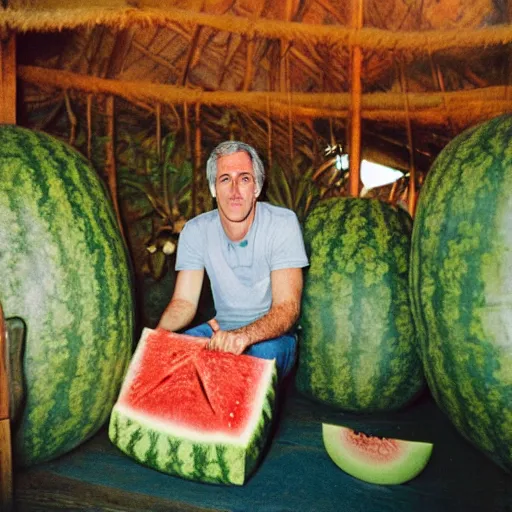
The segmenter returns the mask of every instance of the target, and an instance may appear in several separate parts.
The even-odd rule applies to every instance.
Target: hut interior
[[[421,187],[434,159],[450,140],[470,126],[512,110],[511,7],[505,0],[280,0],[3,0],[0,12],[0,122],[43,131],[67,142],[89,159],[107,185],[134,264],[141,325],[154,326],[173,290],[175,243],[185,221],[214,207],[206,185],[205,162],[211,150],[224,139],[242,140],[254,146],[264,161],[268,178],[262,199],[294,209],[301,221],[322,197],[366,195],[397,205],[414,214]],[[231,494],[211,487],[191,498],[195,488],[166,483],[164,475],[156,474],[154,488],[143,468],[115,466],[120,487],[90,475],[79,481],[77,465],[98,465],[111,474],[106,459],[117,457],[94,438],[88,452],[77,452],[76,457],[20,477],[16,498],[19,510],[157,510],[342,510],[319,496],[330,485],[336,486],[335,477],[310,477],[304,489],[314,497],[306,500],[296,487],[304,506],[295,500],[293,486],[267,492],[289,496],[273,504],[248,505],[262,489],[256,477],[250,494],[237,490]],[[345,510],[457,510],[511,510],[510,481],[472,452],[464,458],[450,462],[425,488],[413,488],[408,503],[405,488],[389,497],[368,488],[365,506],[348,501]],[[401,171],[401,179],[375,188],[363,182],[361,169],[367,160]],[[211,297],[206,283],[198,316],[205,319],[211,310]],[[285,425],[281,448],[298,441]],[[265,478],[280,480],[277,461]],[[306,418],[312,414],[300,400],[299,409]],[[479,464],[488,475],[477,484]],[[288,463],[302,466],[290,453]],[[425,402],[421,413],[432,414]],[[439,493],[433,488],[446,478]],[[137,485],[137,469],[144,474]],[[451,472],[463,473],[459,482]]]

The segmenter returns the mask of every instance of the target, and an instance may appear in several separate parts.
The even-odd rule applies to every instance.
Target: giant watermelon
[[[432,166],[421,193],[414,226],[411,256],[411,288],[414,317],[418,332],[427,381],[437,402],[460,432],[505,468],[512,469],[512,116],[508,115],[493,119],[460,134],[445,147]]]
[[[0,132],[0,293],[5,315],[22,317],[26,325],[27,333],[23,367],[26,389],[26,402],[15,434],[14,457],[18,464],[27,465],[53,458],[71,449],[98,430],[107,419],[116,397],[131,354],[133,330],[133,305],[131,280],[126,250],[118,229],[111,205],[102,183],[85,159],[69,146],[47,135],[12,126],[1,126]]]
[[[408,294],[408,269],[410,242],[410,219],[406,213],[377,200],[353,198],[335,198],[319,203],[306,219],[304,237],[310,260],[310,266],[305,281],[300,322],[301,330],[297,386],[299,390],[313,399],[354,412],[366,412],[397,409],[408,403],[417,395],[423,384],[423,375],[415,341],[415,335]]]
[[[277,376],[275,362],[246,355],[237,356],[229,353],[209,351],[206,347],[207,339],[172,333],[162,330],[144,329],[111,417],[109,435],[113,443],[126,454],[143,464],[169,474],[204,482],[242,485],[255,468],[266,442],[273,414]]]

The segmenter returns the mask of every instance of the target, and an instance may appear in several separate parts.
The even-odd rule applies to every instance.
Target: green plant
[[[321,194],[321,189],[312,179],[314,172],[314,168],[310,167],[304,172],[301,171],[301,166],[302,160],[296,157],[291,171],[287,172],[282,168],[277,165],[273,165],[269,175],[266,193],[269,202],[278,206],[282,206],[295,211],[300,222],[303,223],[308,213],[320,198]]]
[[[145,271],[150,273],[157,280],[164,276],[169,258],[175,251],[177,238],[184,224],[192,214],[191,189],[193,172],[191,163],[177,155],[174,134],[167,134],[162,141],[162,155],[160,160],[150,138],[141,142],[127,136],[120,159],[124,163],[119,167],[120,175],[119,183],[121,196],[131,204],[132,211],[137,210],[130,223],[136,223],[145,219],[150,219],[150,233],[145,237],[146,261]]]

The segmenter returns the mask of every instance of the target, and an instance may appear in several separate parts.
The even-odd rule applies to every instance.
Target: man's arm
[[[204,277],[204,270],[183,270],[178,273],[172,298],[162,315],[157,327],[172,331],[177,331],[187,326],[193,319],[196,314]]]
[[[220,330],[216,321],[211,321],[210,324],[215,331],[210,341],[209,348],[215,350],[220,350],[240,354],[250,345],[265,340],[275,338],[284,334],[292,328],[299,316],[303,283],[302,268],[289,268],[271,271],[272,305],[268,313],[251,324],[232,331],[224,331]]]

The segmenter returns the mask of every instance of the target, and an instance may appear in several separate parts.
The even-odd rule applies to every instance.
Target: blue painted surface
[[[313,403],[299,396],[293,395],[288,398],[272,443],[259,468],[243,487],[228,487],[197,483],[166,475],[140,465],[125,456],[110,443],[104,431],[75,451],[56,460],[33,468],[90,483],[111,487],[131,493],[144,494],[174,502],[190,504],[208,509],[238,512],[300,512],[345,511],[351,512],[478,511],[512,511],[512,478],[462,438],[426,394],[405,411],[384,415],[360,416],[338,412],[330,408]],[[343,424],[375,435],[435,442],[433,455],[425,470],[411,482],[397,486],[381,486],[364,483],[342,472],[331,460],[324,449],[321,432],[321,422]]]

